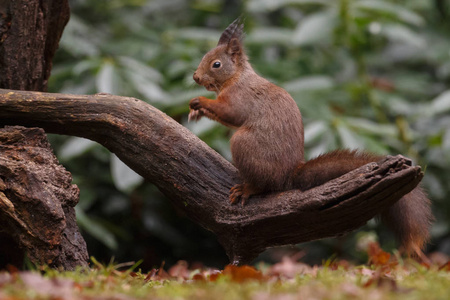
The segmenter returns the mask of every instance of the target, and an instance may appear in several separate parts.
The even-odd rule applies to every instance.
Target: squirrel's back
[[[251,79],[246,81],[245,86],[239,86],[239,90],[235,93],[226,91],[235,101],[246,103],[248,109],[245,121],[236,131],[231,139],[231,150],[233,157],[233,161],[246,181],[263,192],[292,188],[291,181],[292,173],[297,166],[303,162],[303,131],[302,118],[298,107],[293,99],[286,91],[254,73]]]

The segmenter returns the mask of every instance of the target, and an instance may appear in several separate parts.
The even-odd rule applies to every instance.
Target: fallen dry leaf
[[[345,295],[350,296],[356,298],[361,297],[361,288],[355,284],[353,283],[348,282],[346,283],[342,283],[339,288],[339,291],[343,292]]]
[[[428,257],[432,264],[441,266],[449,262],[450,262],[450,256],[444,253],[440,252],[433,252],[429,254]]]
[[[270,276],[277,276],[287,278],[293,278],[298,275],[305,274],[312,274],[313,268],[306,264],[296,261],[295,258],[286,256],[282,258],[281,262],[275,264],[267,270],[267,274]]]
[[[412,289],[403,288],[398,286],[397,282],[394,278],[387,276],[381,272],[381,270],[375,272],[373,276],[362,286],[366,288],[373,286],[378,287],[376,288],[381,289],[402,293],[406,293],[412,291]]]
[[[351,265],[349,261],[342,259],[340,260],[333,260],[329,266],[331,270],[339,270],[337,269],[341,268],[345,270],[349,270],[349,269]]]
[[[440,266],[439,269],[440,270],[450,271],[450,261],[448,261],[448,262]]]
[[[240,266],[228,265],[224,268],[223,275],[228,276],[232,279],[230,280],[241,283],[250,280],[256,280],[260,281],[264,279],[265,279],[262,273],[253,267],[246,265]]]
[[[191,271],[188,268],[188,264],[186,261],[182,260],[180,260],[168,270],[168,274],[172,277],[176,278],[179,280],[185,280],[189,279]]]
[[[45,278],[39,273],[29,272],[19,272],[19,280],[24,284],[25,288],[33,290],[40,295],[45,296],[56,299],[73,299],[74,282],[70,279],[56,278],[51,279]]]
[[[369,263],[379,266],[387,265],[390,259],[391,255],[383,250],[377,242],[371,242],[369,245],[368,249]]]
[[[148,281],[161,281],[173,279],[164,269],[164,266],[165,262],[162,262],[161,267],[158,269],[152,269],[147,275],[144,280],[147,282]]]

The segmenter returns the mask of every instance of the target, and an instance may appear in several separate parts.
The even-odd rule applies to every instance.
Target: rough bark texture
[[[41,131],[13,131],[9,129],[1,133],[1,156],[0,205],[0,268],[8,263],[21,266],[25,250],[32,262],[70,269],[77,265],[86,264],[87,252],[84,242],[79,234],[75,221],[73,206],[77,202],[75,188],[70,185],[70,175],[58,166]],[[65,26],[69,19],[69,8],[67,0],[0,0],[0,88],[42,91],[47,90],[47,81],[50,75],[53,55],[58,47],[59,40]],[[66,192],[61,191],[63,187],[68,188]],[[44,172],[54,172],[58,170],[56,174]]]
[[[410,161],[401,156],[391,157],[381,162],[368,164],[326,184],[304,192],[295,190],[252,198],[244,208],[239,205],[231,206],[228,201],[229,189],[239,181],[237,171],[232,165],[185,128],[157,109],[137,99],[103,94],[88,96],[26,92],[0,90],[0,125],[18,125],[42,127],[48,132],[84,137],[98,142],[114,153],[139,174],[155,184],[178,208],[194,221],[215,233],[233,263],[247,263],[267,247],[301,242],[341,235],[359,227],[394,203],[418,184],[423,175],[419,167],[410,165]]]
[[[31,261],[40,265],[46,265],[68,269],[73,269],[78,265],[85,265],[88,259],[85,241],[80,234],[76,225],[74,206],[78,203],[79,191],[76,185],[71,184],[72,176],[58,162],[42,129],[29,129],[21,127],[7,127],[0,130],[0,231],[4,236],[8,235],[11,241],[22,249],[26,251]],[[20,263],[20,259],[12,257],[12,261],[4,263]]]
[[[47,82],[51,71],[52,59],[56,50],[65,25],[69,19],[69,8],[67,0],[1,0],[0,6],[0,88],[5,88],[23,90],[46,91],[47,87]]]

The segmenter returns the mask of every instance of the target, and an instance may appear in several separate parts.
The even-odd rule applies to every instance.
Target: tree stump
[[[74,207],[79,201],[79,191],[77,186],[71,183],[72,179],[71,175],[58,161],[54,155],[43,130],[38,128],[10,127],[0,128],[0,240],[3,244],[0,248],[0,265],[10,263],[21,266],[25,252],[32,263],[71,270],[78,266],[86,266],[88,258],[86,244],[77,227]]]

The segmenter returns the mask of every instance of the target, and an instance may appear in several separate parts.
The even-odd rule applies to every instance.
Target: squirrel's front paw
[[[202,109],[200,104],[200,100],[198,97],[191,99],[189,104],[190,110],[188,117],[188,121],[197,121],[201,119],[204,114],[203,115]]]
[[[192,99],[191,99],[189,103],[189,106],[191,110],[199,110],[201,107],[200,101],[199,97],[197,97]]]
[[[191,111],[189,112],[188,121],[197,121],[201,119],[205,114],[204,115],[204,110],[200,104],[200,98],[196,97],[189,102],[189,107]]]
[[[203,115],[202,110],[201,112],[201,108],[200,110],[191,110],[189,113],[188,117],[188,121],[197,121],[201,119]]]

